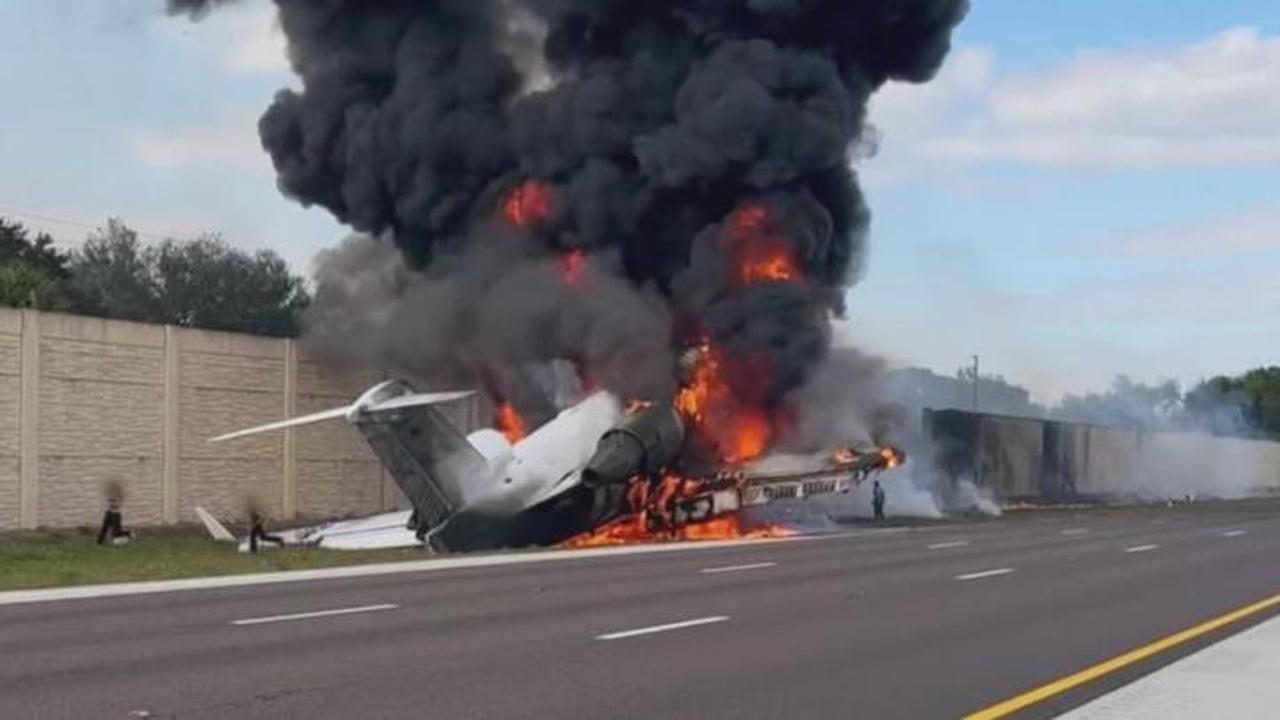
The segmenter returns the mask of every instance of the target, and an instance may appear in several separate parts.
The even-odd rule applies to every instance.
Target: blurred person
[[[255,511],[251,513],[251,530],[249,540],[249,548],[251,553],[257,554],[259,543],[269,543],[282,547],[285,543],[282,537],[269,534],[265,528],[265,518],[259,513]]]
[[[107,501],[107,507],[103,515],[101,527],[97,537],[97,544],[102,545],[109,541],[114,545],[119,537],[127,541],[133,540],[134,532],[124,529],[121,508],[122,502],[119,496],[112,494]]]
[[[886,494],[880,482],[878,480],[874,482],[873,491],[873,500],[874,518],[878,521],[885,519],[884,509],[886,498]]]

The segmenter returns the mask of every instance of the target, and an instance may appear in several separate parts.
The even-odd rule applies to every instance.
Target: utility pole
[[[983,487],[983,468],[985,461],[985,445],[982,439],[982,419],[978,417],[979,407],[980,361],[978,354],[973,354],[973,406],[972,410],[975,415],[978,431],[978,436],[974,468],[974,483],[979,487]]]
[[[975,354],[973,356],[973,386],[972,390],[973,396],[973,406],[972,408],[975,413],[979,411],[979,393],[980,371],[980,361],[979,356]]]

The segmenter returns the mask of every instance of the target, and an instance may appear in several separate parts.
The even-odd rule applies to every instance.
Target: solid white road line
[[[931,544],[926,546],[926,549],[935,550],[964,547],[970,545],[970,541],[951,541],[949,542],[942,542]]]
[[[1246,530],[1232,530],[1221,533],[1223,537],[1230,538],[1242,536],[1246,534]]]
[[[729,616],[712,616],[672,623],[611,633],[599,635],[596,639],[601,640],[614,640],[646,635],[729,621]]]
[[[395,604],[380,604],[374,605],[310,612],[234,620],[230,624],[238,626],[246,626],[289,621],[372,612],[395,609],[399,606]]]
[[[708,568],[699,571],[703,574],[714,574],[727,573],[767,568],[776,566],[777,562],[762,562],[760,563],[747,564],[739,565]]]
[[[968,581],[994,577],[1010,574],[1014,572],[1014,568],[1002,568],[997,569],[958,575],[954,579],[958,581]]]
[[[1124,551],[1127,553],[1141,553],[1157,549],[1161,546],[1157,544],[1148,544],[1146,545],[1141,545],[1128,548]]]

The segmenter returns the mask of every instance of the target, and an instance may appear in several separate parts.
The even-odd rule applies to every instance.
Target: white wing
[[[201,506],[196,506],[194,510],[197,516],[215,541],[233,542],[237,539],[227,528]]]

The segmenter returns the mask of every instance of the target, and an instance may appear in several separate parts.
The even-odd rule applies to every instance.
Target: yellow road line
[[[1077,672],[968,715],[962,720],[993,720],[1001,718],[1148,658],[1255,614],[1280,605],[1280,593],[1233,611],[1163,638]]]

